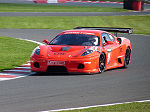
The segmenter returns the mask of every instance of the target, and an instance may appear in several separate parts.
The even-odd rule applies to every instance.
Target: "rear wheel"
[[[128,64],[129,66],[130,61],[131,51],[129,47],[126,49],[126,51],[124,59],[124,68],[127,68]]]
[[[106,59],[106,57],[104,53],[103,52],[100,56],[99,63],[99,72],[101,73],[105,71]]]

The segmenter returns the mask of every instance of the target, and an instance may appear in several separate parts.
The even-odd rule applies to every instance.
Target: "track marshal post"
[[[124,4],[123,5],[124,9],[134,10],[139,11],[145,10],[144,9],[144,0],[124,0]]]

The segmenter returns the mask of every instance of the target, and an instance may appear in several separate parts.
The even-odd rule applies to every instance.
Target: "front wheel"
[[[104,53],[103,52],[100,56],[99,63],[99,72],[101,73],[105,71],[106,59],[106,57]]]
[[[131,52],[130,48],[127,48],[126,51],[124,59],[124,68],[127,68],[128,64],[129,66],[130,60]]]

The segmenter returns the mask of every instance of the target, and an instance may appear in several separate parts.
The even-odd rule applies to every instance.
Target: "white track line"
[[[19,38],[17,39],[24,40],[31,42],[36,43],[40,45],[46,45],[44,44],[43,43],[32,40]]]
[[[84,107],[71,108],[63,109],[52,110],[44,111],[39,111],[42,112],[56,112],[70,110],[75,110],[84,109],[96,107],[107,106],[111,106],[121,104],[135,103],[138,102],[146,102],[150,101],[150,100],[144,100],[140,101],[135,101],[129,102],[115,103],[109,104],[97,105]]]

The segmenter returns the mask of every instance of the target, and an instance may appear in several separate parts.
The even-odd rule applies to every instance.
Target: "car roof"
[[[62,32],[61,34],[83,34],[81,33],[86,34],[90,34],[93,35],[91,34],[95,35],[99,34],[103,32],[104,32],[106,31],[96,30],[89,30],[81,29],[79,30],[67,30]]]

